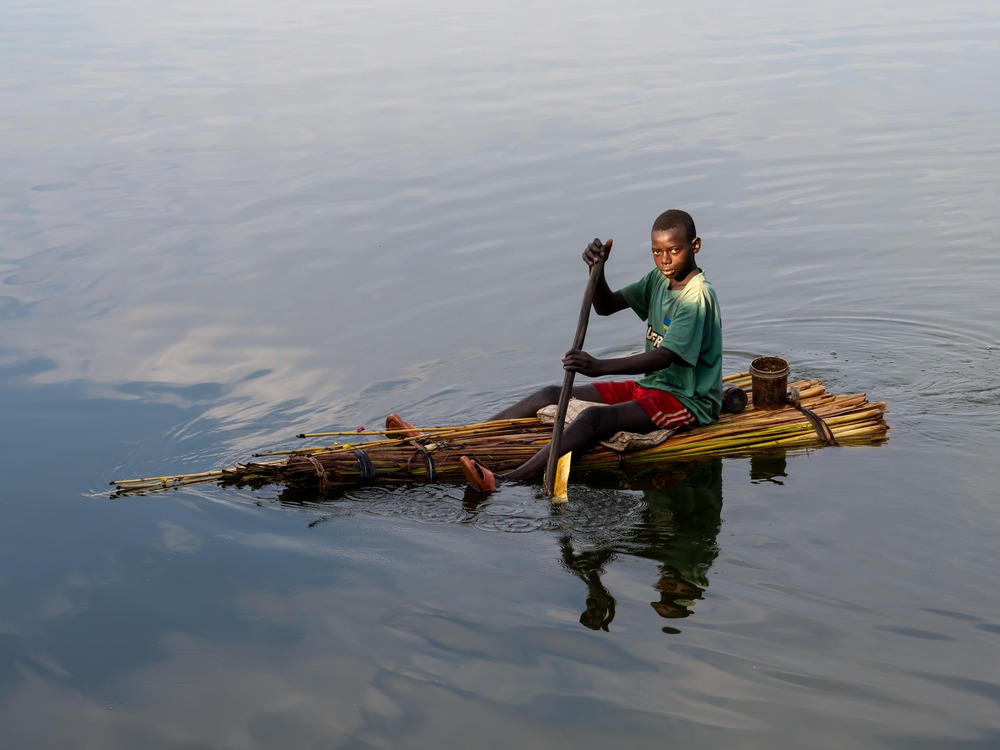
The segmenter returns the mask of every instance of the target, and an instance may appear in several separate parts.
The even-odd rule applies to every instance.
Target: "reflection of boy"
[[[654,477],[650,488],[644,490],[647,513],[644,526],[638,531],[636,541],[646,547],[637,555],[657,560],[660,564],[660,577],[654,587],[660,594],[660,600],[651,602],[652,608],[663,618],[682,618],[691,615],[695,600],[701,599],[709,584],[708,573],[719,552],[717,537],[721,527],[722,493],[722,459],[707,459],[661,473]]]
[[[663,618],[678,619],[694,614],[695,601],[702,599],[709,584],[708,574],[719,553],[717,540],[722,521],[722,459],[709,459],[688,463],[671,463],[669,467],[653,474],[634,476],[631,482],[633,488],[642,490],[644,508],[640,516],[631,516],[636,522],[620,529],[619,535],[609,537],[605,531],[596,540],[589,538],[586,532],[565,535],[560,540],[563,564],[587,585],[586,608],[580,616],[580,623],[593,630],[608,630],[616,611],[616,600],[600,580],[609,564],[618,557],[626,555],[656,561],[659,569],[658,579],[653,587],[659,593],[659,600],[650,602],[652,609]],[[663,632],[680,632],[667,626]],[[574,544],[578,545],[582,551],[575,551]]]
[[[718,419],[721,403],[721,316],[715,292],[694,260],[702,245],[689,213],[672,209],[658,216],[651,230],[651,246],[655,268],[641,279],[612,293],[601,269],[592,306],[597,315],[607,316],[629,307],[648,322],[644,352],[620,358],[600,359],[580,350],[570,350],[563,359],[564,369],[591,377],[645,374],[637,381],[596,382],[575,386],[572,395],[581,400],[610,405],[605,408],[584,410],[564,431],[563,447],[566,452],[579,451],[620,431],[644,433],[659,429],[708,424]],[[538,410],[559,401],[560,386],[547,386],[495,415],[494,420],[535,416]],[[481,464],[463,456],[462,463],[470,485],[486,492],[495,488],[498,477]],[[521,466],[504,475],[502,479],[526,479],[542,472],[548,460],[548,445]],[[582,254],[588,266],[609,255],[612,242],[595,239]]]

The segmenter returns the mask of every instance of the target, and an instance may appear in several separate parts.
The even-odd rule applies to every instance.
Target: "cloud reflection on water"
[[[49,363],[31,381],[43,385],[82,381],[107,398],[142,383],[179,387],[216,384],[228,395],[203,416],[224,430],[281,420],[287,407],[304,416],[334,409],[374,377],[439,358],[442,351],[468,352],[477,335],[501,348],[522,343],[523,333],[506,315],[456,323],[463,294],[482,311],[511,303],[474,282],[493,278],[509,288],[530,258],[539,270],[515,306],[531,305],[545,321],[579,284],[525,238],[544,237],[543,247],[575,246],[579,232],[569,226],[597,208],[644,226],[655,212],[639,195],[681,190],[713,231],[739,245],[755,236],[799,243],[829,242],[830,227],[852,213],[861,226],[878,222],[876,196],[916,179],[959,184],[969,169],[940,150],[938,128],[917,127],[925,100],[912,101],[914,82],[941,74],[942,58],[964,69],[993,54],[958,21],[948,24],[926,10],[858,7],[858,20],[846,29],[842,4],[768,6],[785,18],[778,33],[770,16],[741,8],[720,15],[690,8],[674,20],[698,33],[678,34],[667,58],[635,45],[659,12],[636,8],[613,19],[593,7],[541,15],[518,5],[488,13],[441,1],[383,24],[366,9],[307,3],[214,10],[190,4],[143,10],[92,4],[65,17],[65,26],[43,32],[25,12],[9,11],[15,28],[49,37],[59,56],[34,68],[1,132],[19,151],[10,155],[10,200],[3,202],[4,287],[8,301],[4,362],[13,365],[35,356]],[[836,280],[835,262],[822,254],[783,265],[802,284]],[[730,308],[747,317],[755,303],[718,263],[712,277],[726,287]],[[936,88],[955,111],[983,106],[971,86]],[[558,325],[534,331],[536,351],[559,351]],[[385,393],[360,407],[383,413],[391,402]],[[619,253],[623,279],[640,267]],[[435,397],[431,386],[412,393],[412,403]],[[279,41],[283,30],[297,38],[294,50]],[[22,43],[7,54],[31,56],[32,48]],[[267,53],[276,46],[284,56],[278,67]],[[70,106],[72,119],[53,117]],[[910,256],[916,279],[923,267]],[[698,104],[675,110],[675,100]]]

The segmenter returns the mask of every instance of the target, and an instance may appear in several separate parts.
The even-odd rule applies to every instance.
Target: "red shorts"
[[[665,391],[640,387],[635,381],[601,381],[590,383],[595,387],[606,405],[633,401],[637,402],[659,429],[676,429],[698,423],[695,416],[673,395]]]

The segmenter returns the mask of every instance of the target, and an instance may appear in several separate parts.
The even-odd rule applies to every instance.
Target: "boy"
[[[694,260],[702,245],[691,216],[682,210],[667,210],[656,219],[651,230],[651,247],[655,267],[643,278],[612,293],[601,269],[592,305],[597,315],[608,316],[629,307],[647,321],[645,352],[613,359],[598,359],[581,350],[570,350],[563,359],[564,369],[592,377],[608,375],[645,375],[640,379],[575,385],[572,395],[577,399],[609,405],[585,410],[564,429],[562,450],[577,452],[620,431],[647,433],[657,429],[675,429],[717,421],[721,404],[721,317],[715,292]],[[477,461],[462,456],[461,462],[469,485],[483,492],[493,491],[499,480],[522,480],[542,473],[546,465],[549,449],[547,445],[524,464],[499,477]],[[553,384],[540,390],[493,416],[494,420],[535,416],[539,408],[558,403],[561,387]],[[582,255],[588,266],[609,255],[613,241],[593,240]],[[391,414],[387,427],[413,427]]]

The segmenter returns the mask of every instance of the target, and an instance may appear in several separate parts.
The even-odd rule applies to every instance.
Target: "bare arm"
[[[598,315],[605,316],[613,314],[628,307],[627,303],[619,291],[612,291],[606,281],[603,266],[598,277],[593,300],[593,309]],[[596,237],[586,249],[583,254],[583,258],[590,268],[599,258],[608,259],[613,242],[611,238],[604,244]]]
[[[642,374],[662,369],[674,364],[684,366],[684,361],[668,348],[658,348],[638,354],[618,358],[598,359],[584,351],[576,349],[570,350],[563,359],[564,370],[578,372],[589,377],[597,377],[605,375],[629,375]]]

